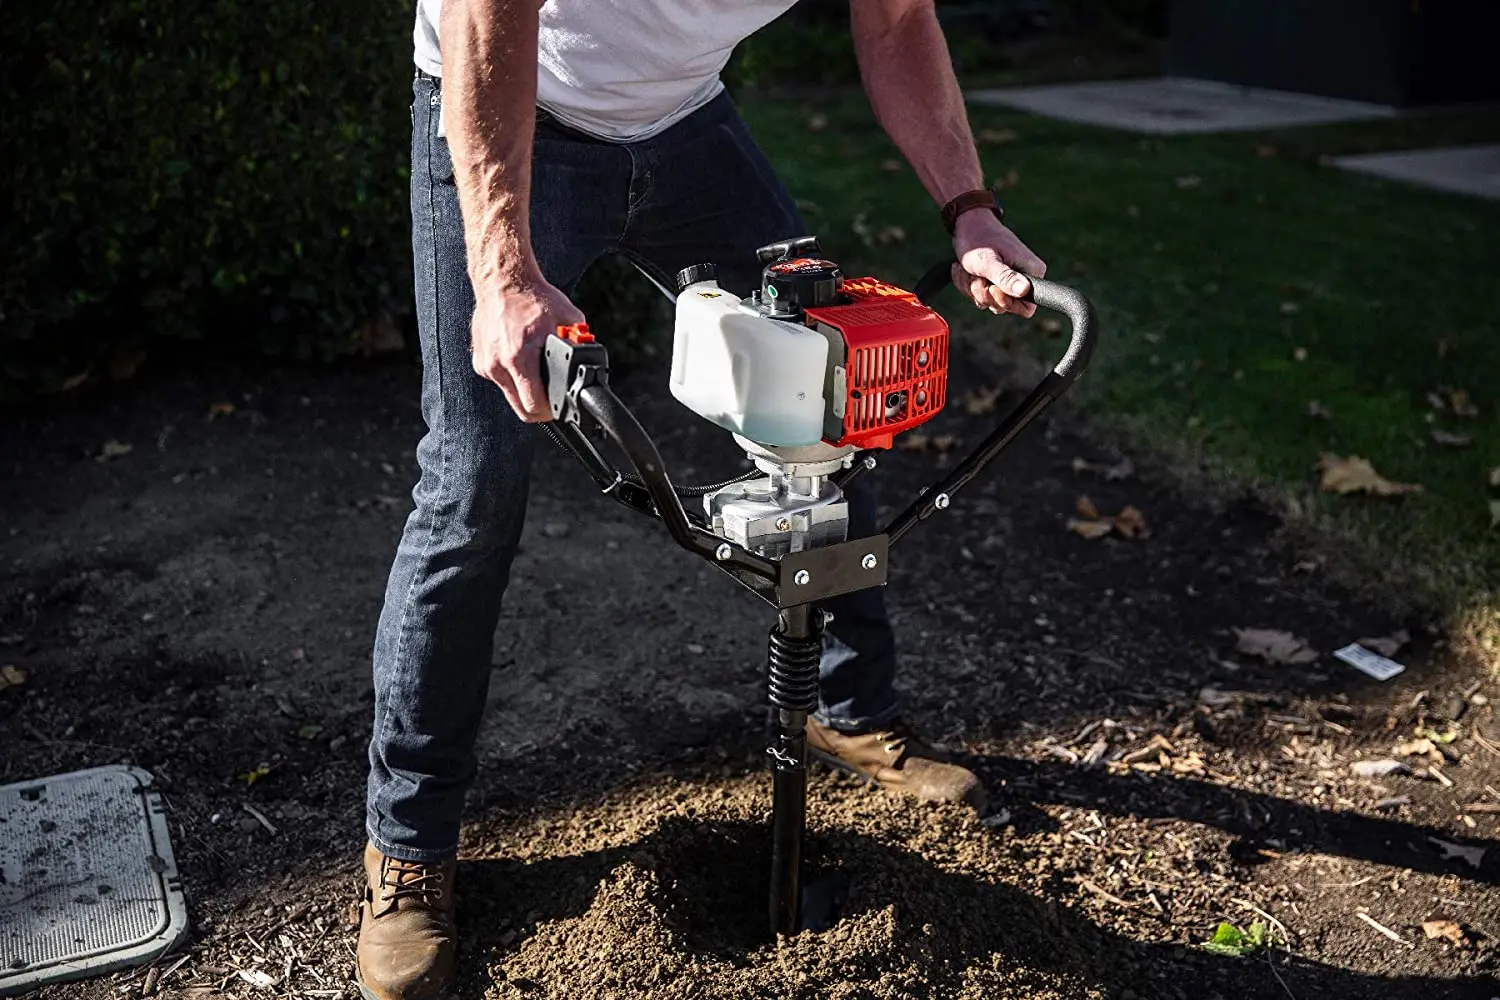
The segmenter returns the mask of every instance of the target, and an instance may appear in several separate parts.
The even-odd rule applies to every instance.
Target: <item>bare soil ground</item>
[[[913,720],[961,754],[991,785],[992,816],[905,804],[827,772],[814,776],[810,824],[815,865],[845,872],[853,888],[842,919],[830,930],[770,944],[762,940],[769,790],[759,759],[766,608],[709,568],[670,548],[656,526],[601,499],[561,455],[543,452],[528,529],[498,634],[491,700],[460,869],[464,997],[1131,998],[1484,998],[1498,995],[1500,760],[1488,673],[1453,654],[1433,631],[1354,599],[1279,540],[1276,516],[1251,501],[1214,507],[1172,491],[1146,466],[1118,481],[1074,469],[1074,458],[1111,462],[1066,413],[1033,430],[996,470],[895,552],[890,600],[903,644],[902,688]],[[67,410],[8,414],[0,430],[4,483],[0,514],[0,662],[26,671],[24,684],[0,692],[0,782],[124,760],[151,769],[166,790],[195,927],[189,950],[145,970],[42,991],[49,1000],[140,995],[349,997],[372,630],[414,472],[417,373],[400,363],[335,373],[176,376]],[[650,373],[620,382],[683,479],[704,479],[739,467],[729,438],[678,409]],[[1332,659],[1335,647],[1409,628],[1405,675],[1380,685]],[[1150,538],[1087,540],[1065,529],[1080,493],[1109,514],[1130,503],[1146,513]],[[1236,653],[1234,627],[1286,628],[1324,654],[1313,664],[1273,665]],[[948,461],[930,450],[894,453],[876,474],[895,507]],[[1219,921],[1271,923],[1273,948],[1235,959],[1202,949]],[[1361,779],[1350,762],[1388,757],[1420,727],[1453,741],[1407,762],[1413,774]],[[954,406],[931,431],[976,442],[988,419]],[[999,377],[977,361],[961,367],[959,393]],[[1430,917],[1453,921],[1459,942],[1422,933]],[[97,460],[109,440],[132,446],[127,455]]]

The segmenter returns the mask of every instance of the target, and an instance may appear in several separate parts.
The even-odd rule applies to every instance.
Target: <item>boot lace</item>
[[[383,858],[380,877],[380,896],[382,903],[393,904],[404,898],[429,905],[437,903],[442,897],[443,874],[440,867],[416,862],[411,862],[387,856]]]
[[[905,724],[898,722],[889,729],[877,731],[875,737],[886,753],[896,755],[892,766],[898,766],[909,756],[916,755],[921,757],[923,745]]]

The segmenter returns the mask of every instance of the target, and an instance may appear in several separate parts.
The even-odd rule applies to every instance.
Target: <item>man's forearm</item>
[[[524,288],[538,273],[530,243],[529,212],[537,71],[538,0],[445,0],[438,26],[443,63],[443,114],[463,219],[471,280],[478,296],[489,290]]]
[[[947,46],[931,0],[851,0],[851,29],[865,89],[878,121],[912,165],[922,183],[937,203],[943,204],[959,194],[985,186],[960,89],[954,75]]]

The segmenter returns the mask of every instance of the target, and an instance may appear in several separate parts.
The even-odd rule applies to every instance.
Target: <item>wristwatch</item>
[[[951,237],[954,233],[959,216],[969,211],[977,209],[990,209],[1003,224],[1005,216],[1004,209],[997,192],[992,189],[977,189],[959,194],[942,207],[941,215],[944,226]]]

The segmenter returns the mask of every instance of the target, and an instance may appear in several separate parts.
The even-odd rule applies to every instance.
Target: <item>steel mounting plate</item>
[[[887,584],[888,575],[889,538],[883,533],[830,546],[816,547],[784,555],[777,562],[777,607],[786,608]]]

